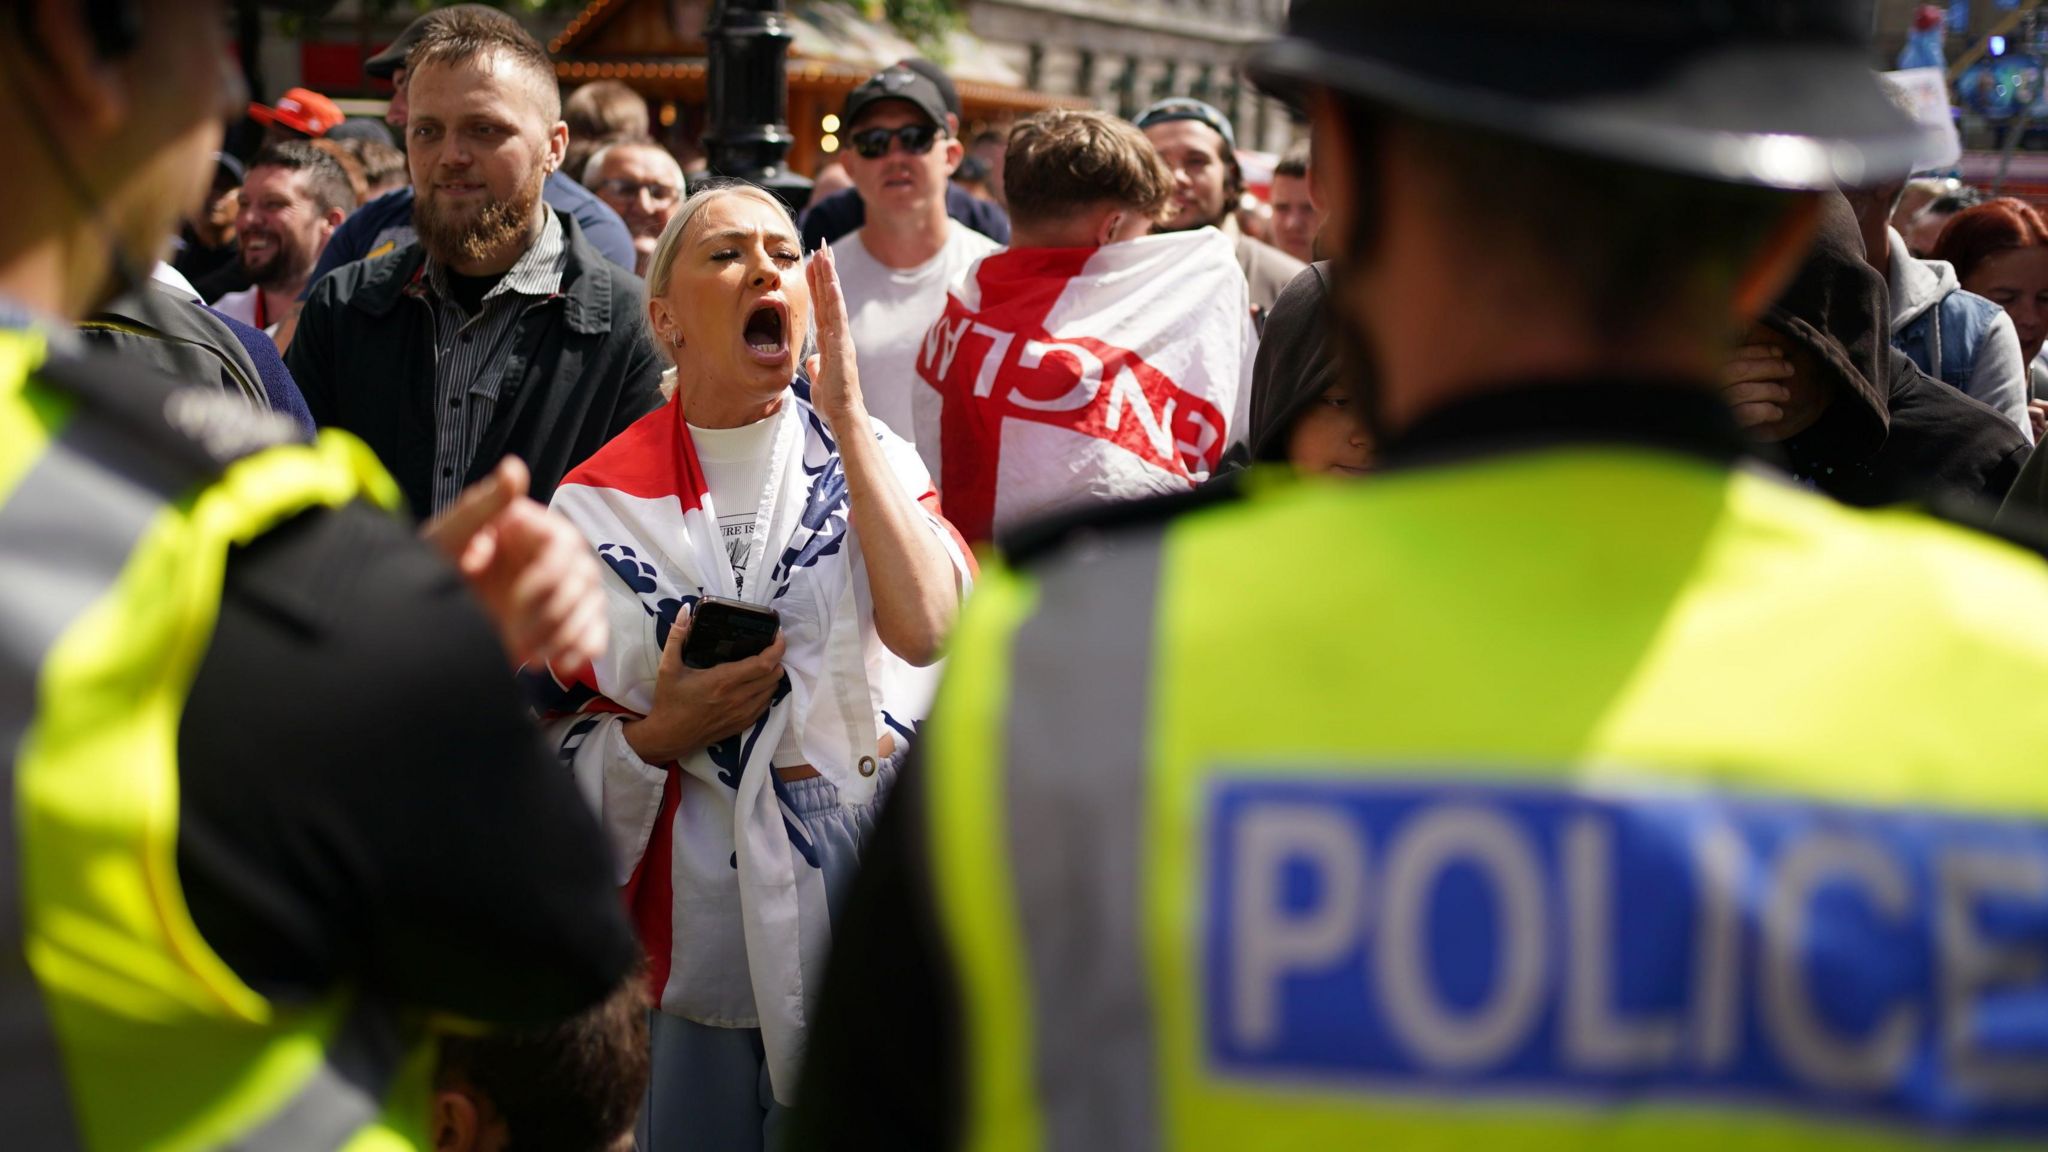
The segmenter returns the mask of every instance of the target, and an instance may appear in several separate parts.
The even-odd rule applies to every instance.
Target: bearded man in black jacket
[[[637,419],[659,406],[663,362],[649,333],[643,285],[602,255],[571,216],[544,203],[545,178],[559,166],[567,140],[550,58],[530,34],[498,13],[453,7],[415,42],[407,59],[408,153],[415,190],[416,242],[388,254],[341,267],[313,287],[286,358],[318,425],[354,432],[376,452],[418,514],[439,513],[510,455],[530,468],[532,497],[545,503],[563,476]]]

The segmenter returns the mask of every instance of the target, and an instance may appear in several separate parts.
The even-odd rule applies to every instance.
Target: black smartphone
[[[771,646],[780,627],[779,614],[772,609],[729,599],[705,597],[696,604],[682,655],[682,663],[688,667],[702,669],[755,656]]]

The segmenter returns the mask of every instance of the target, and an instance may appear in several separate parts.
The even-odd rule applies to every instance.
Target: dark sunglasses
[[[851,134],[850,140],[856,152],[866,159],[880,159],[889,153],[892,141],[900,143],[907,154],[922,155],[928,153],[941,132],[937,126],[926,124],[907,124],[894,129],[876,127]]]

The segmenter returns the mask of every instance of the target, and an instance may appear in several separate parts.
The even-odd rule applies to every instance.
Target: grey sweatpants
[[[652,1062],[650,1082],[636,1134],[638,1152],[768,1152],[779,1147],[787,1112],[773,1101],[759,1029],[716,1028],[657,1011],[652,1014]],[[836,786],[822,777],[783,785],[783,791],[818,849],[827,895],[828,915],[835,924],[882,805],[893,785],[903,751],[880,767],[875,801],[856,809],[841,808]]]

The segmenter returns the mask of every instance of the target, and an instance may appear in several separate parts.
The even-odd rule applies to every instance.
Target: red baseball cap
[[[310,137],[320,137],[344,120],[344,115],[337,105],[328,97],[304,88],[293,88],[286,91],[273,106],[251,103],[248,114],[259,123],[267,125],[275,123]]]

